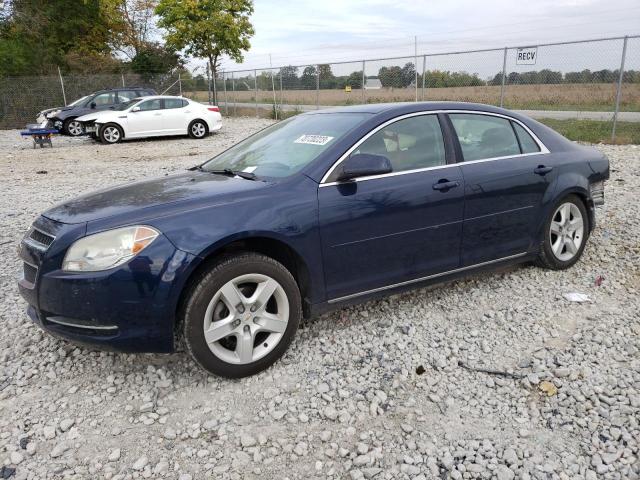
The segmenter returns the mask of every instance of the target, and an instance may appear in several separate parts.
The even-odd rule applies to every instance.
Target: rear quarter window
[[[522,151],[523,154],[540,152],[540,148],[539,146],[528,132],[519,124],[515,122],[512,122],[513,125],[519,140]]]

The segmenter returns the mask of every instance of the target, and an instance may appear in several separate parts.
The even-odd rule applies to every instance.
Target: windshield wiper
[[[237,170],[227,168],[223,169],[207,170],[203,169],[202,166],[194,166],[189,170],[197,170],[209,173],[230,176],[237,176],[249,180],[256,180],[257,178],[255,174],[253,173]]]

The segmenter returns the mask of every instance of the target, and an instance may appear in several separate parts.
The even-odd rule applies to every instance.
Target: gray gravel
[[[205,140],[174,139],[101,146],[84,139],[54,139],[54,150],[34,150],[13,131],[0,132],[0,262],[0,319],[4,328],[0,343],[0,477],[34,478],[308,479],[314,478],[381,479],[473,478],[522,479],[640,479],[640,200],[640,148],[632,146],[599,146],[611,158],[612,177],[607,186],[607,205],[598,211],[598,226],[577,266],[565,272],[545,271],[526,265],[339,311],[306,323],[282,361],[258,376],[234,382],[205,375],[183,352],[170,355],[129,355],[99,352],[54,339],[30,323],[15,284],[20,267],[14,247],[37,214],[54,203],[87,190],[178,171],[203,160],[270,122],[256,119],[227,119],[221,132]],[[563,295],[576,292],[588,295],[589,302],[571,303]]]

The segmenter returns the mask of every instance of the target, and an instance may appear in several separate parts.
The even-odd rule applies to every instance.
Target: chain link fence
[[[187,73],[167,75],[116,74],[112,75],[61,75],[0,78],[0,128],[17,128],[33,121],[40,110],[66,104],[95,90],[125,86],[153,87],[158,93],[182,95],[198,101],[218,104],[225,115],[264,116],[279,119],[304,111],[332,106],[368,103],[426,101],[459,101],[483,103],[521,111],[552,126],[568,136],[593,141],[611,141],[640,144],[640,36],[625,37],[433,54],[423,53],[413,56],[321,64],[293,65],[272,68],[218,72],[214,77],[208,73],[195,76]]]

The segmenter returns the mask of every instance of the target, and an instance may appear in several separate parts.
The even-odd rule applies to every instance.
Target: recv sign
[[[517,55],[516,62],[517,65],[535,65],[537,58],[537,47],[529,47],[527,48],[518,48],[516,52]]]

